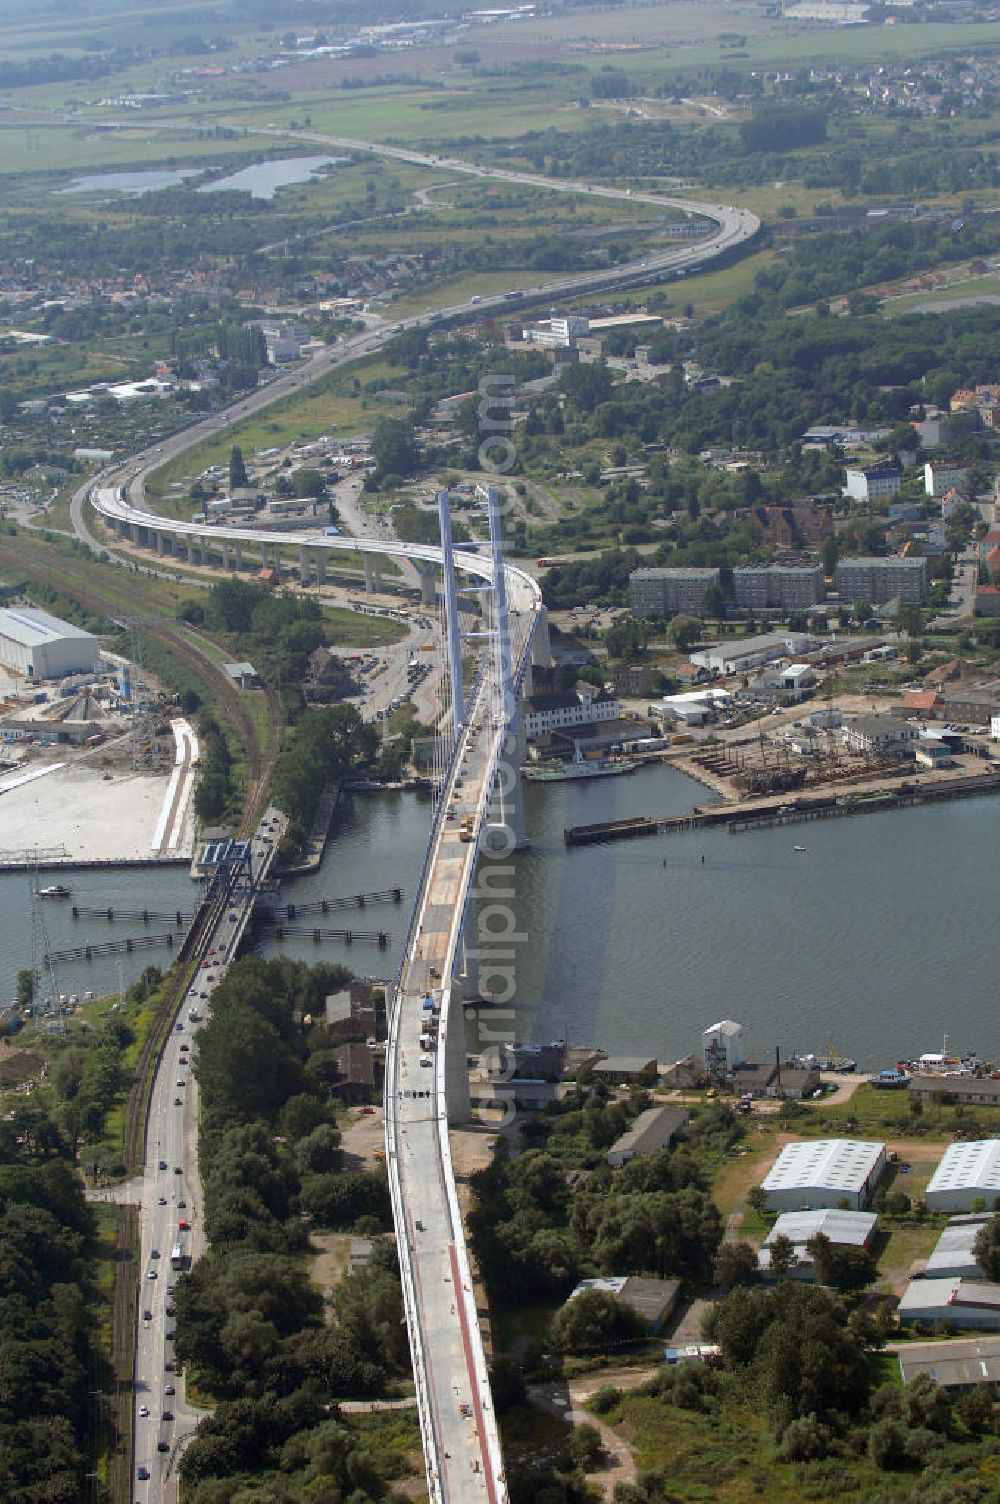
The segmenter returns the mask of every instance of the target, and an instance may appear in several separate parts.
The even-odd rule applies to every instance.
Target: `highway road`
[[[197,1157],[198,1092],[191,1070],[192,1044],[211,1011],[212,997],[239,943],[252,900],[233,891],[219,907],[214,925],[202,938],[198,966],[162,1052],[151,1090],[139,1211],[141,1246],[133,1418],[135,1498],[143,1504],[177,1504],[177,1464],[185,1443],[193,1435],[202,1412],[186,1403],[183,1378],[176,1370],[174,1352],[174,1298],[177,1274],[205,1251],[204,1209]],[[285,817],[273,807],[267,810],[251,841],[251,869],[256,884],[266,875],[285,827]],[[171,1258],[179,1246],[181,1259]]]
[[[232,406],[136,454],[125,466],[104,473],[128,484],[133,502],[143,506],[145,476],[204,440],[228,431],[234,424],[309,385],[336,367],[376,352],[406,328],[432,326],[517,308],[527,303],[661,280],[664,274],[689,272],[749,242],[759,232],[760,222],[748,209],[610,186],[602,183],[548,178],[540,174],[486,167],[474,162],[372,142],[314,132],[261,127],[260,134],[379,155],[425,167],[523,185],[555,193],[581,195],[689,212],[715,221],[719,230],[707,239],[673,247],[615,267],[550,279],[517,291],[515,300],[508,294],[472,298],[339,340],[336,345],[314,355],[305,364],[246,394]],[[87,529],[84,511],[92,480],[79,487],[70,504],[74,529],[96,552],[103,546]]]
[[[471,718],[459,741],[433,827],[391,1022],[385,1096],[387,1159],[431,1504],[505,1503],[506,1488],[448,1143],[445,1073],[452,976],[480,837],[500,760],[504,729],[494,663],[490,663],[473,701]],[[143,1183],[143,1291],[157,1290],[138,1342],[137,1376],[148,1397],[136,1401],[136,1460],[151,1476],[144,1504],[173,1504],[173,1460],[181,1433],[194,1419],[167,1391],[171,1346],[166,1308],[171,1235],[197,1178],[193,1125],[197,1110],[190,1087],[179,1088],[181,1041],[188,1025],[181,1019],[156,1078],[149,1142],[158,1144]],[[133,524],[185,538],[237,541],[386,553],[406,560],[440,562],[439,548],[366,537],[306,539],[296,534],[264,534],[160,519],[145,507],[145,476],[153,469],[321,377],[330,369],[379,349],[404,328],[440,324],[516,306],[508,294],[460,303],[345,339],[222,412],[152,447],[82,486],[71,499],[74,530],[95,550],[105,546],[89,530],[84,510],[88,499],[114,524]],[[518,292],[515,304],[650,281],[706,263],[753,238],[760,224],[749,211],[588,183],[568,182],[313,132],[273,132],[295,139],[381,154],[411,163],[563,193],[588,194],[705,214],[719,225],[714,236],[614,268],[551,280]],[[523,673],[541,606],[537,584],[522,570],[505,569],[515,634],[514,671]],[[421,1047],[425,986],[438,980],[436,1023],[440,1048]],[[475,841],[461,842],[446,815],[455,811],[459,776],[463,784],[458,806],[474,810]],[[458,567],[487,583],[493,575],[490,559],[459,549]],[[164,1420],[165,1408],[184,1421]]]

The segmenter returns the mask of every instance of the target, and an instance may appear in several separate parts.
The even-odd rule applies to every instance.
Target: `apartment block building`
[[[823,600],[825,593],[823,574],[820,565],[784,565],[772,564],[743,566],[733,568],[734,599],[738,605],[755,609],[778,608],[789,610],[807,609]]]
[[[836,569],[837,590],[842,600],[848,602],[863,600],[873,605],[882,604],[897,598],[903,604],[923,605],[928,601],[929,581],[927,560],[923,557],[883,557],[859,556],[840,560]]]
[[[664,568],[639,568],[629,575],[629,596],[631,609],[635,615],[642,617],[664,617],[679,613],[701,614],[707,593],[720,584],[720,569],[716,567],[706,568]]]

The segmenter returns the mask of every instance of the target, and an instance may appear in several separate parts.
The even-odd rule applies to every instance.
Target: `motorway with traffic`
[[[212,998],[242,937],[256,889],[267,875],[286,824],[284,816],[272,807],[267,810],[249,844],[250,871],[235,871],[231,882],[220,881],[209,923],[203,928],[196,953],[197,967],[162,1051],[151,1089],[139,1215],[141,1248],[133,1410],[135,1497],[144,1504],[174,1504],[177,1497],[176,1465],[185,1441],[192,1436],[202,1412],[187,1403],[174,1355],[174,1299],[176,1278],[205,1249],[204,1208],[197,1158],[198,1093],[191,1069],[192,1044],[211,1011]]]
[[[498,703],[496,665],[488,664],[455,751],[433,827],[391,1021],[385,1093],[387,1159],[431,1504],[503,1503],[507,1494],[448,1143],[445,1073],[452,977],[480,838],[497,774],[506,727]],[[106,546],[89,529],[84,510],[89,499],[110,522],[198,538],[304,546],[302,535],[262,534],[158,518],[145,507],[145,479],[149,472],[345,363],[378,350],[406,327],[440,325],[536,300],[632,285],[699,266],[752,239],[760,224],[749,211],[593,184],[557,180],[312,132],[284,132],[289,137],[389,156],[420,165],[565,193],[591,194],[705,215],[719,223],[716,235],[617,267],[565,277],[512,293],[473,299],[347,338],[221,412],[90,480],[71,499],[74,530],[96,551]],[[177,1086],[185,1025],[172,1038],[156,1076],[147,1143],[158,1144],[143,1184],[143,1290],[164,1290],[140,1328],[136,1373],[147,1397],[136,1399],[136,1462],[152,1475],[143,1504],[173,1504],[173,1434],[179,1422],[164,1420],[164,1410],[183,1413],[167,1392],[171,1359],[166,1277],[159,1274],[175,1230],[197,1183],[194,1094]],[[505,571],[515,632],[514,674],[523,673],[541,606],[538,586],[525,572],[508,566]],[[310,539],[306,547],[343,548],[440,563],[440,549],[370,537]],[[433,967],[438,974],[437,1050],[421,1047],[425,991]],[[462,775],[462,800],[474,809],[474,840],[463,842],[447,818]],[[492,578],[492,561],[467,551],[456,554],[457,567],[487,582]]]

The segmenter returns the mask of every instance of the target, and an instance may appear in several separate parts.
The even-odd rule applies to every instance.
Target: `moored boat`
[[[633,760],[625,758],[591,760],[579,759],[567,763],[529,766],[522,770],[525,780],[531,782],[553,782],[619,775],[634,772],[637,765]]]

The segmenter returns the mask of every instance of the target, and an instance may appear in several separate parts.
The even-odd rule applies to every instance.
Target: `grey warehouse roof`
[[[796,1141],[784,1146],[776,1162],[762,1183],[765,1192],[822,1186],[834,1192],[861,1192],[885,1149],[885,1144],[880,1142],[835,1139]]]
[[[27,647],[32,647],[67,639],[94,640],[92,634],[70,623],[65,622],[42,610],[26,607],[0,608],[0,634]]]
[[[950,1144],[927,1186],[927,1193],[963,1190],[980,1192],[987,1197],[1000,1195],[1000,1139],[995,1138],[968,1142],[959,1142]]]
[[[638,1155],[656,1151],[668,1145],[673,1137],[688,1121],[689,1114],[685,1109],[669,1106],[653,1106],[640,1114],[630,1128],[624,1132],[609,1150],[609,1156],[617,1154]]]
[[[911,1280],[899,1302],[898,1311],[900,1316],[918,1317],[924,1312],[950,1307],[968,1310],[977,1308],[1000,1312],[1000,1284],[957,1277]]]
[[[980,1228],[990,1219],[988,1214],[974,1214],[954,1217],[946,1225],[926,1263],[925,1276],[934,1278],[959,1275],[971,1278],[981,1277],[982,1272],[975,1260],[974,1244]]]
[[[904,1383],[911,1382],[919,1373],[926,1373],[943,1387],[971,1387],[980,1382],[1000,1382],[1000,1336],[983,1336],[974,1338],[931,1342],[921,1342],[899,1352],[900,1370]]]
[[[823,1234],[836,1244],[847,1244],[863,1247],[874,1229],[877,1221],[875,1214],[851,1210],[821,1208],[808,1210],[786,1212],[778,1216],[763,1245],[768,1248],[778,1236],[784,1235],[794,1244],[804,1244],[817,1234]]]

